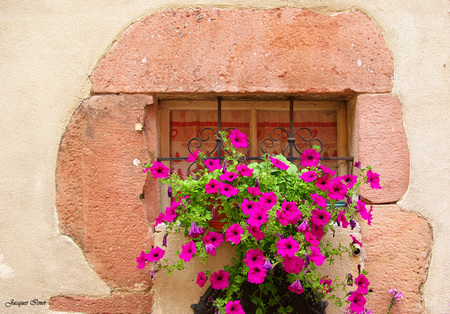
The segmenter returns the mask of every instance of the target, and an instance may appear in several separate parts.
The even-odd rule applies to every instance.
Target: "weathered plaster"
[[[449,150],[446,143],[449,135],[448,45],[447,32],[449,26],[447,1],[435,0],[425,2],[420,0],[378,1],[347,0],[333,1],[252,1],[244,4],[240,1],[163,1],[114,1],[81,1],[66,3],[42,1],[24,2],[2,1],[0,13],[1,40],[0,45],[1,110],[0,169],[2,174],[0,193],[2,216],[0,248],[4,257],[2,262],[13,270],[14,277],[3,279],[0,285],[0,300],[41,298],[46,299],[54,295],[108,295],[109,289],[90,268],[79,248],[71,240],[59,234],[55,208],[55,165],[60,139],[73,113],[83,99],[89,96],[90,86],[87,78],[110,44],[129,25],[142,17],[163,9],[209,6],[268,9],[286,6],[300,7],[331,15],[341,10],[361,10],[379,25],[394,59],[394,93],[402,105],[403,119],[410,150],[411,167],[409,188],[400,204],[403,208],[417,212],[427,218],[433,229],[434,244],[428,278],[423,290],[426,311],[430,313],[448,312],[449,282],[441,279],[450,276],[448,244],[450,230],[447,225],[450,220],[447,202],[449,169]],[[46,307],[29,308],[20,309],[27,313],[48,311]]]

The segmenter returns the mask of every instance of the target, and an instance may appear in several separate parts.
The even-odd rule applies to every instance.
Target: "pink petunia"
[[[253,226],[247,226],[247,229],[250,234],[257,240],[261,240],[263,239],[265,235],[261,230],[260,228]]]
[[[321,242],[317,240],[314,235],[310,232],[306,232],[305,235],[305,240],[311,244],[312,246],[316,246],[316,248],[319,244]]]
[[[177,216],[176,207],[177,209],[178,205],[172,203],[172,205],[168,207],[166,207],[164,219],[165,220],[168,222],[170,222],[174,221]]]
[[[225,307],[225,313],[228,314],[245,314],[245,312],[242,307],[239,300],[235,300],[237,301],[227,301],[227,303]]]
[[[147,253],[144,252],[146,251],[142,251],[138,257],[137,256],[136,260],[138,264],[137,268],[139,269],[143,269],[145,267],[147,259]]]
[[[162,223],[164,219],[165,214],[164,213],[160,213],[155,220],[155,227]]]
[[[268,210],[269,210],[275,205],[277,201],[277,197],[275,193],[272,191],[266,193],[262,193],[261,198],[260,196],[259,202],[260,206]]]
[[[169,174],[169,169],[170,168],[166,167],[163,163],[156,161],[155,162],[150,168],[150,170],[154,178],[167,178]]]
[[[352,292],[349,297],[348,300],[350,303],[350,310],[351,310],[358,313],[361,312],[363,312],[365,308],[366,300],[362,294],[357,292]]]
[[[244,260],[245,265],[249,267],[260,266],[264,265],[265,259],[263,252],[259,249],[250,249],[246,252],[246,256]]]
[[[330,199],[339,200],[343,200],[347,194],[348,188],[341,180],[337,180],[337,178],[336,178],[334,179],[333,179],[328,189],[329,194],[328,195]]]
[[[219,186],[219,193],[224,196],[229,197],[235,196],[239,193],[239,189],[238,189],[233,186],[229,184],[221,182]]]
[[[312,194],[311,193],[311,197],[315,204],[320,207],[325,208],[326,208],[327,204],[326,199],[316,193]]]
[[[211,243],[205,243],[205,249],[207,254],[213,256],[217,255],[216,254],[216,250],[215,252],[216,247]]]
[[[238,175],[236,174],[238,173],[230,172],[226,172],[219,176],[219,178],[220,180],[225,181],[231,182],[236,179]]]
[[[331,177],[335,176],[336,172],[334,171],[333,171],[326,166],[325,165],[321,165],[320,167],[321,171],[322,169],[323,175],[329,175],[327,176]]]
[[[210,244],[215,248],[219,247],[223,241],[223,235],[213,231],[209,231],[202,239],[205,244]]]
[[[206,276],[204,272],[199,272],[197,276],[197,278],[196,283],[200,286],[198,287],[203,287],[207,280]]]
[[[320,253],[320,249],[321,248],[312,246],[310,247],[311,253],[309,256],[310,261],[317,265],[318,266],[322,265],[326,257]]]
[[[317,176],[317,173],[313,171],[309,171],[302,173],[299,177],[307,183],[315,180]]]
[[[366,276],[362,274],[360,274],[355,280],[355,284],[356,284],[358,288],[357,288],[356,292],[364,295],[368,293],[368,287],[370,284],[370,283]]]
[[[282,170],[286,170],[290,167],[288,165],[276,158],[272,157],[270,157],[270,161],[272,162],[273,166]]]
[[[352,238],[352,245],[355,244],[356,244],[362,247],[363,244],[352,235],[348,235]]]
[[[316,150],[311,148],[304,151],[301,156],[301,162],[302,166],[307,167],[315,167],[318,165],[320,157],[320,155]]]
[[[246,148],[248,145],[247,140],[247,136],[243,133],[236,129],[232,131],[230,135],[230,139],[233,145],[237,148]]]
[[[216,180],[214,179],[210,179],[210,181],[206,184],[205,185],[205,192],[208,194],[216,194],[219,190],[220,183]]]
[[[212,172],[213,171],[217,169],[221,169],[222,167],[219,160],[217,159],[209,159],[204,161],[205,166],[209,169],[208,170]]]
[[[241,240],[241,235],[243,234],[243,230],[239,223],[235,223],[227,228],[225,231],[225,233],[226,241],[230,242],[234,244],[239,244]]]
[[[331,185],[331,181],[327,175],[320,177],[316,180],[315,184],[316,186],[317,187],[323,191],[328,191],[329,186]]]
[[[243,165],[238,165],[236,168],[241,176],[247,177],[251,177],[253,173],[253,169],[251,169],[245,164],[241,164]]]
[[[345,212],[343,211],[339,211],[339,214],[337,218],[337,222],[341,224],[343,228],[347,228],[349,224],[347,220],[346,219]]]
[[[248,189],[248,191],[251,195],[256,196],[261,195],[261,193],[258,187],[248,187],[247,191]]]
[[[357,183],[357,178],[359,177],[352,175],[346,175],[338,177],[342,182],[346,184],[347,188],[349,189],[353,188],[356,183]]]
[[[247,222],[250,226],[259,227],[268,220],[268,216],[267,212],[264,208],[260,207],[258,207],[250,213],[250,216],[247,220]]]
[[[224,289],[228,287],[229,286],[229,282],[230,274],[227,272],[223,270],[220,270],[217,272],[212,273],[210,280],[211,284],[212,287],[217,290]]]
[[[189,262],[192,258],[195,253],[196,253],[196,249],[194,241],[191,241],[184,245],[182,245],[182,253],[179,254],[180,259],[184,260],[185,262]]]
[[[292,257],[298,252],[300,245],[291,237],[293,236],[289,236],[289,238],[280,240],[276,243],[277,249],[277,254],[278,254],[283,257]]]
[[[249,215],[255,210],[259,207],[258,203],[253,201],[250,201],[246,199],[244,199],[240,206],[241,209],[244,215]]]
[[[191,223],[190,230],[188,236],[195,238],[197,238],[205,233],[205,228],[199,227],[197,225],[193,220]]]
[[[196,161],[200,152],[200,150],[196,150],[195,152],[190,154],[188,158],[186,159],[186,163],[187,162],[191,163]]]
[[[325,276],[320,279],[320,284],[326,286],[324,285],[328,286],[328,289],[324,292],[327,293],[332,291],[331,287],[332,281],[332,280]]]
[[[381,189],[379,178],[380,175],[374,172],[373,173],[371,169],[370,168],[367,172],[367,183],[368,181],[372,189]]]
[[[267,276],[267,271],[260,265],[258,266],[254,266],[250,267],[248,274],[248,280],[250,283],[259,284],[263,283],[266,276]]]
[[[368,225],[371,225],[372,217],[373,219],[372,214],[373,207],[372,205],[369,211],[368,211],[365,206],[366,206],[366,203],[360,200],[358,200],[357,203],[357,210],[363,219],[368,221]]]
[[[325,234],[324,230],[322,225],[318,225],[313,223],[311,223],[310,232],[317,238],[315,239],[321,240],[322,238]]]
[[[305,220],[297,227],[297,232],[301,232],[304,233],[309,231],[310,229],[309,224],[308,226],[308,222],[309,221]]]
[[[328,223],[331,218],[331,214],[326,211],[327,210],[320,209],[316,209],[312,211],[312,215],[310,219],[313,225],[324,226]]]
[[[151,262],[155,262],[159,260],[164,257],[165,252],[164,250],[158,247],[154,247],[156,248],[151,249],[147,255],[147,261]]]
[[[284,270],[288,273],[292,273],[297,274],[301,272],[305,264],[305,262],[302,258],[298,256],[293,256],[295,257],[285,257],[283,262],[282,263]]]
[[[288,290],[297,294],[300,294],[304,292],[304,289],[301,284],[299,280],[297,278],[288,288]]]

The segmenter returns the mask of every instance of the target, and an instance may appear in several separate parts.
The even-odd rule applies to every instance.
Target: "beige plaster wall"
[[[15,1],[5,0],[0,3],[0,163],[0,205],[3,213],[0,222],[0,312],[47,312],[47,305],[5,308],[4,304],[12,299],[23,301],[38,299],[44,301],[57,294],[101,296],[109,293],[108,288],[89,267],[79,249],[69,238],[59,235],[55,206],[55,166],[60,138],[74,110],[90,94],[88,76],[111,44],[127,26],[142,17],[161,9],[206,6],[265,9],[287,6],[300,7],[327,14],[345,10],[362,10],[378,24],[393,55],[395,68],[394,93],[402,103],[404,119],[411,159],[410,187],[400,204],[406,210],[417,212],[428,220],[433,229],[434,243],[429,276],[424,288],[425,304],[428,313],[449,313],[449,295],[450,285],[446,279],[450,275],[448,242],[450,230],[446,225],[450,220],[446,198],[449,187],[449,150],[448,146],[450,110],[449,105],[449,91],[448,2],[443,0],[404,0],[392,1],[378,0],[292,1],[274,0],[246,1],[245,6],[239,1],[139,0],[79,1]]]

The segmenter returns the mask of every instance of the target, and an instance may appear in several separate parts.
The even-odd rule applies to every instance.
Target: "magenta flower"
[[[200,286],[198,287],[203,287],[207,280],[206,276],[204,272],[199,272],[201,273],[198,273],[196,283]]]
[[[363,244],[359,241],[352,235],[348,235],[352,238],[352,245],[355,244],[357,244],[362,247]]]
[[[261,193],[258,187],[248,187],[247,191],[248,189],[248,191],[251,195],[256,196],[261,195]]]
[[[243,133],[236,129],[232,131],[230,135],[230,139],[233,145],[237,148],[246,148],[248,145],[247,140],[247,136]]]
[[[368,225],[371,225],[372,217],[373,219],[372,215],[373,205],[368,212],[365,206],[367,204],[359,199],[357,202],[357,210],[363,219],[368,221]]]
[[[216,180],[214,179],[210,179],[210,181],[206,184],[205,185],[205,192],[208,194],[216,194],[219,190],[220,183]]]
[[[326,174],[325,176],[319,177],[316,181],[315,183],[316,187],[317,187],[323,191],[327,191],[331,184],[331,182],[328,176]]]
[[[318,165],[320,157],[320,155],[316,150],[311,148],[304,151],[301,156],[301,162],[302,166],[307,167],[315,167]]]
[[[165,215],[164,213],[160,213],[155,220],[155,227],[162,223],[164,219]]]
[[[149,170],[150,169],[146,167],[142,169],[143,174],[144,173],[147,173]]]
[[[290,167],[288,165],[276,158],[272,157],[270,157],[270,161],[272,162],[273,166],[282,170],[286,170]]]
[[[288,219],[285,212],[280,210],[279,210],[275,212],[279,223],[284,226],[287,226],[289,223]]]
[[[357,286],[358,287],[356,291],[358,293],[360,293],[364,295],[368,293],[368,287],[370,284],[370,283],[366,276],[362,274],[355,279],[355,283]]]
[[[245,313],[241,305],[239,300],[235,300],[237,301],[227,301],[227,303],[225,309],[225,313],[228,314],[245,314]]]
[[[253,226],[247,226],[247,229],[250,234],[257,240],[261,240],[263,239],[265,235],[260,229],[260,228]]]
[[[333,171],[326,166],[325,165],[321,165],[320,167],[321,171],[322,169],[323,175],[329,175],[327,176],[331,177],[335,176],[336,172],[334,171]]]
[[[295,256],[293,257],[285,257],[283,262],[282,263],[284,270],[288,273],[292,273],[297,274],[301,272],[305,264],[305,262],[301,257]]]
[[[317,176],[317,173],[313,171],[309,171],[302,173],[299,177],[307,183],[315,180]]]
[[[347,228],[349,224],[346,219],[345,212],[343,211],[339,211],[339,214],[337,218],[337,222],[341,224],[343,228]]]
[[[370,168],[367,172],[367,182],[369,182],[372,189],[381,189],[379,178],[380,175],[376,173],[372,172],[372,171]]]
[[[317,265],[318,266],[322,265],[326,257],[320,253],[320,249],[321,248],[312,246],[310,247],[311,253],[309,256],[310,261]]]
[[[217,272],[212,273],[210,280],[212,287],[217,290],[224,289],[228,287],[229,286],[229,282],[230,274],[227,272],[223,270],[220,270]]]
[[[183,253],[179,254],[180,259],[184,260],[185,262],[189,262],[192,258],[195,253],[196,253],[196,249],[194,241],[191,241],[184,245],[182,245],[182,252]]]
[[[326,211],[327,210],[320,209],[316,209],[312,211],[312,215],[310,219],[313,225],[324,226],[328,223],[331,218],[331,214]]]
[[[320,243],[321,242],[317,240],[312,233],[308,232],[306,232],[305,235],[305,240],[311,244],[313,246],[317,247]]]
[[[226,183],[220,183],[219,188],[219,193],[227,197],[231,197],[236,195],[239,193],[239,189],[238,189],[231,185]]]
[[[310,229],[309,224],[308,226],[308,222],[309,221],[305,220],[297,227],[297,232],[301,232],[304,233],[309,231]]]
[[[317,238],[315,239],[321,240],[322,238],[325,234],[324,229],[323,231],[323,226],[312,223],[311,225],[310,232]]]
[[[202,239],[205,244],[210,244],[215,248],[219,247],[223,241],[223,235],[213,231],[209,231]]]
[[[217,255],[216,254],[215,248],[213,244],[211,243],[205,243],[205,249],[207,254],[213,256]]]
[[[138,264],[137,268],[139,269],[143,269],[145,267],[147,259],[147,253],[144,252],[146,251],[142,251],[138,257],[137,256],[136,260]]]
[[[168,207],[166,207],[164,219],[165,220],[168,222],[172,222],[177,216],[176,208],[179,206],[176,203],[174,206],[172,202],[172,205]]]
[[[317,206],[324,208],[326,208],[327,204],[326,199],[322,197],[316,193],[312,194],[311,195],[312,199]]]
[[[332,280],[325,276],[320,279],[320,283],[321,285],[325,285],[329,287],[328,288],[325,292],[326,293],[333,291],[332,290],[331,288]]]
[[[197,238],[205,233],[205,229],[206,228],[198,227],[195,222],[192,221],[191,224],[189,234],[188,234],[190,237]]]
[[[263,252],[259,249],[249,249],[246,254],[246,256],[244,260],[245,265],[249,267],[260,266],[264,265],[265,259]]]
[[[265,209],[258,206],[256,209],[251,212],[250,211],[250,216],[247,220],[247,222],[250,226],[259,227],[268,220],[268,215],[266,210]]]
[[[347,194],[348,188],[342,181],[337,178],[335,178],[331,183],[328,189],[329,194],[328,195],[330,199],[341,200],[343,200]]]
[[[267,271],[262,267],[263,263],[262,265],[250,267],[248,274],[248,281],[251,283],[258,284],[263,283],[266,276],[267,276]]]
[[[158,247],[154,247],[156,248],[152,248],[147,255],[147,261],[151,262],[155,262],[159,260],[164,257],[165,252],[164,250]]]
[[[268,210],[269,210],[275,205],[277,201],[277,197],[275,193],[272,191],[266,193],[262,193],[261,198],[260,196],[259,202],[260,206]]]
[[[268,258],[266,258],[264,263],[262,267],[267,271],[271,270],[273,267],[273,265],[272,264]]]
[[[400,291],[396,289],[390,289],[389,291],[393,296],[396,300],[398,302],[402,303],[401,299],[403,298],[403,293]]]
[[[241,176],[247,177],[251,177],[253,173],[253,169],[251,169],[245,164],[241,164],[243,165],[238,165],[236,168]]]
[[[186,160],[187,162],[191,163],[196,161],[200,152],[200,150],[196,150],[195,152],[190,154],[188,158]]]
[[[288,290],[295,293],[300,294],[304,292],[304,290],[299,280],[297,278],[288,288]]]
[[[209,159],[204,161],[205,166],[209,169],[208,170],[212,172],[213,171],[217,169],[221,169],[222,167],[219,160],[217,159]]]
[[[290,236],[288,237],[290,238],[279,240],[276,245],[277,247],[277,254],[281,255],[283,257],[292,257],[298,252],[300,245]]]
[[[357,182],[357,178],[359,177],[352,175],[346,175],[338,177],[340,180],[346,184],[348,189],[352,189]]]
[[[228,181],[230,182],[236,179],[238,175],[236,173],[232,172],[225,172],[225,173],[219,176],[219,179],[223,181]]]
[[[155,162],[151,167],[150,170],[154,178],[167,178],[169,174],[169,168],[164,165],[163,163],[156,161]]]
[[[239,244],[241,240],[241,235],[243,234],[243,230],[239,223],[235,223],[226,229],[225,233],[226,241],[230,242],[234,244]]]
[[[260,207],[259,206],[258,203],[254,202],[255,201],[250,201],[246,199],[244,199],[240,206],[242,211],[244,215],[249,215],[255,210]]]
[[[363,295],[357,292],[352,292],[348,299],[348,300],[350,303],[350,309],[353,311],[358,313],[364,311],[366,300]]]

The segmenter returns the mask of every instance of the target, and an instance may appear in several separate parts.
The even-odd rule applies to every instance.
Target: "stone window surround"
[[[364,164],[372,164],[382,175],[383,192],[362,189],[362,196],[388,217],[390,212],[398,216],[400,209],[396,203],[406,191],[409,179],[409,155],[401,115],[401,105],[392,93],[393,60],[379,30],[369,18],[360,12],[345,12],[332,16],[324,16],[304,10],[291,8],[264,11],[244,10],[226,10],[207,8],[198,10],[175,10],[158,12],[130,26],[100,62],[91,77],[93,96],[83,102],[75,113],[62,139],[57,168],[57,205],[62,233],[71,236],[84,252],[87,260],[111,288],[112,294],[109,298],[69,297],[53,297],[49,308],[56,310],[131,310],[146,312],[152,307],[152,295],[146,292],[151,286],[148,272],[137,272],[133,263],[134,253],[149,247],[153,241],[152,229],[148,229],[157,212],[157,207],[150,201],[157,199],[157,192],[152,185],[134,166],[123,162],[137,157],[143,160],[155,158],[157,151],[157,125],[154,101],[162,95],[206,95],[210,94],[297,95],[310,99],[331,98],[348,100],[349,143],[350,153]],[[366,238],[367,261],[380,245],[371,238],[371,230],[362,235]],[[270,46],[270,53],[277,57],[254,58],[253,47],[259,48],[258,55]],[[144,118],[144,132],[140,133],[133,130],[137,115]],[[203,57],[200,65],[182,51],[191,51]],[[247,44],[240,48],[236,43],[238,39],[229,34],[240,34]],[[422,250],[430,250],[430,240],[424,235]],[[419,293],[411,307],[417,309],[422,307]],[[425,267],[420,267],[417,280],[424,282]],[[109,192],[116,191],[114,203],[103,196]],[[160,57],[163,46],[165,54],[161,58],[141,57],[153,53]],[[132,227],[117,226],[117,222],[127,220]],[[98,163],[100,156],[105,156],[106,169]],[[383,296],[375,294],[373,305],[379,303]],[[136,198],[143,190],[146,196],[145,202]],[[95,227],[100,221],[113,230]],[[403,264],[416,262],[415,256],[410,256]],[[385,266],[374,263],[375,274]],[[230,50],[213,48],[227,44]],[[200,45],[191,34],[203,39]],[[157,39],[150,39],[148,34],[158,34]],[[381,234],[389,234],[390,230],[383,230]],[[228,64],[221,64],[219,60],[226,60]],[[122,231],[119,239],[116,231]],[[348,51],[341,53],[346,46]]]

